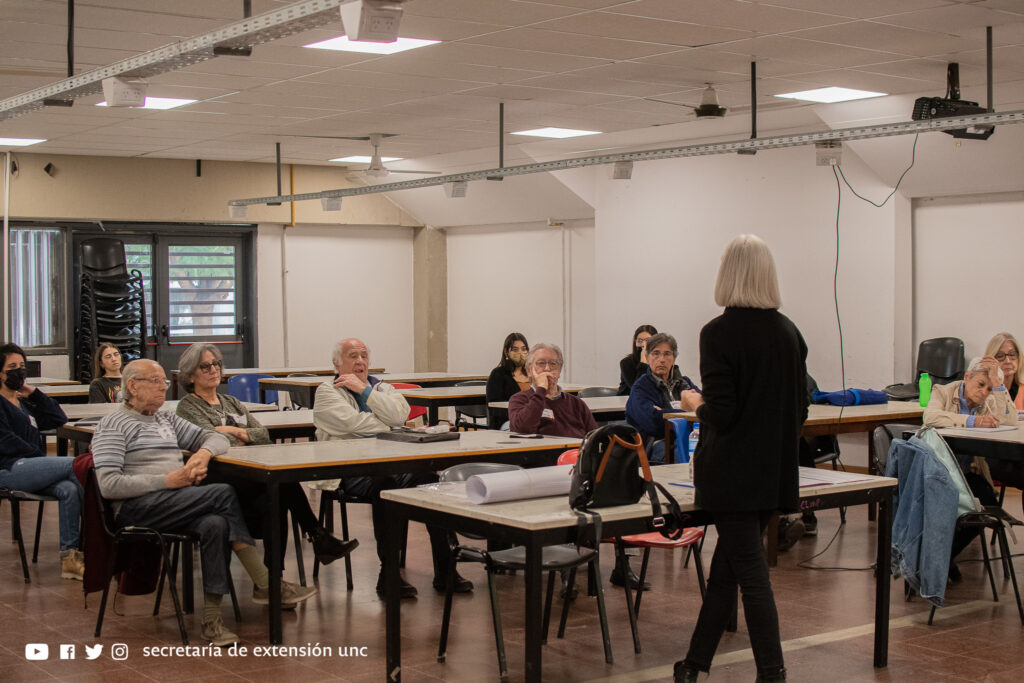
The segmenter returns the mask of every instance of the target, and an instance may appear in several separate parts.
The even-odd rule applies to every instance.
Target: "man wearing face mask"
[[[486,386],[486,399],[488,403],[509,401],[511,397],[520,391],[531,388],[530,379],[525,370],[525,364],[529,346],[525,336],[516,331],[507,336],[503,345],[501,360],[489,375]],[[493,429],[501,429],[508,421],[508,411],[501,409],[488,409],[488,428]]]
[[[0,486],[27,492],[51,495],[59,499],[59,519],[62,578],[82,580],[85,559],[79,549],[80,514],[83,495],[82,489],[73,472],[73,458],[47,457],[40,430],[53,429],[67,422],[67,418],[57,402],[26,382],[25,353],[20,347],[10,343],[0,346],[0,430]]]
[[[587,404],[577,396],[562,392],[558,384],[564,360],[561,349],[557,345],[540,343],[532,348],[526,362],[526,369],[531,379],[532,388],[517,393],[509,401],[510,428],[514,432],[581,438],[598,426]]]

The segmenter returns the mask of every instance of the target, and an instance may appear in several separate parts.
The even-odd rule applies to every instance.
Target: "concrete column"
[[[428,226],[415,228],[414,245],[414,356],[415,372],[447,371],[448,344],[447,339],[447,275],[446,234],[444,230]]]

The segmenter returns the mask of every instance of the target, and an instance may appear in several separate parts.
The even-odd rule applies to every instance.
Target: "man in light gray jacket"
[[[391,385],[369,376],[369,354],[367,346],[360,339],[351,338],[338,341],[333,351],[331,360],[338,374],[333,380],[322,384],[317,389],[314,406],[314,421],[318,440],[348,439],[373,436],[405,423],[410,409],[405,397]],[[380,496],[382,490],[413,487],[438,480],[432,472],[377,476],[351,477],[340,482],[340,487],[345,493],[370,502],[378,557],[384,563],[384,531],[387,520]],[[439,592],[445,592],[450,558],[449,534],[446,530],[427,525],[431,543],[434,569],[433,587]],[[464,593],[473,590],[472,582],[456,574],[455,591]],[[415,598],[418,590],[403,579],[401,583],[401,598]],[[377,593],[383,600],[383,567],[376,586]],[[339,487],[336,482],[324,482],[327,488]]]

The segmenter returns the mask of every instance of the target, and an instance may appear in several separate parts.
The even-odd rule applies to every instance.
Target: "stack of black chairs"
[[[111,238],[96,238],[83,241],[81,245],[81,268],[75,360],[75,375],[80,382],[92,381],[92,361],[95,350],[100,343],[112,343],[121,351],[123,363],[145,357],[146,319],[144,285],[141,273],[137,270],[128,271],[123,241]]]

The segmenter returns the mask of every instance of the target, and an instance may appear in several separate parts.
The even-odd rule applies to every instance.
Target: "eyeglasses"
[[[670,351],[648,351],[648,357],[653,358],[659,358],[663,357],[670,358],[674,358],[675,354]]]
[[[223,361],[214,361],[212,362],[203,362],[199,363],[198,367],[200,371],[206,372],[210,371],[212,367],[219,369],[223,368]]]
[[[1008,359],[1012,361],[1017,360],[1018,356],[1015,352],[1011,352],[1009,353],[997,353],[994,357],[997,361],[1001,362],[1004,360]]]
[[[562,361],[554,360],[550,361],[540,360],[535,360],[533,364],[536,367],[542,369],[558,369],[563,365]]]
[[[159,382],[164,384],[166,388],[170,388],[171,384],[170,380],[163,379],[156,377],[137,377],[133,380],[139,381],[154,382]]]

